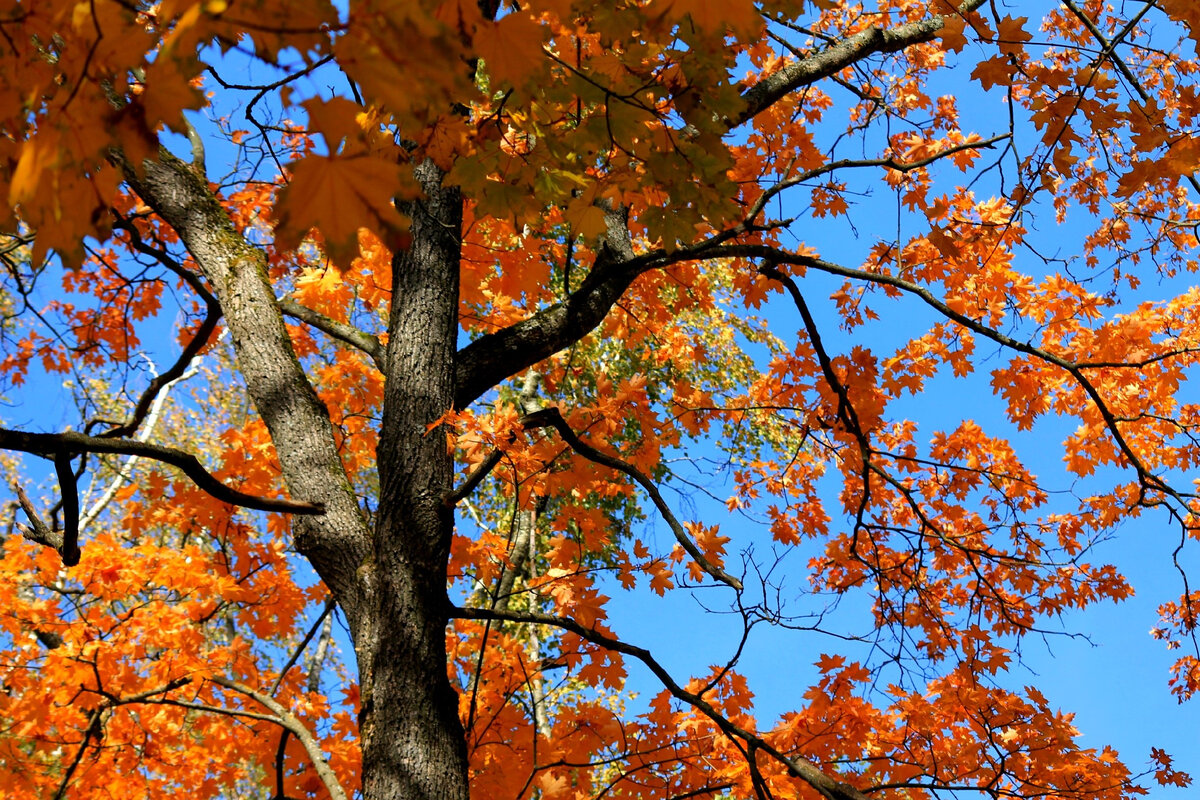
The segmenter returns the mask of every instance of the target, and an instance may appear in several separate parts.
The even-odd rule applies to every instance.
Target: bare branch
[[[90,436],[72,431],[52,434],[27,432],[0,428],[0,448],[46,456],[55,456],[85,453],[107,453],[139,456],[166,463],[179,468],[201,489],[220,501],[256,510],[311,515],[324,514],[322,504],[255,496],[228,487],[207,471],[195,456],[182,450],[131,439],[116,439]]]
[[[303,639],[297,646],[288,660],[281,669],[278,677],[270,690],[269,695],[274,696],[278,691],[286,675],[299,659],[305,649],[322,626],[336,605],[335,601],[331,597],[326,600],[324,609],[310,628]]]
[[[130,456],[122,463],[101,495],[81,515],[79,525],[81,531],[85,532],[116,495],[119,490],[129,479],[133,469],[141,459],[136,456]],[[178,378],[164,385],[154,398],[143,426],[133,437],[139,441],[148,441],[156,427],[166,403],[172,386],[176,383],[188,379],[197,373],[197,368],[194,363]]]
[[[62,533],[58,531],[53,531],[47,526],[23,489],[18,483],[14,482],[12,486],[17,495],[19,503],[31,525],[32,529],[23,529],[23,537],[31,541],[49,547],[61,553],[62,543]]]
[[[196,275],[185,268],[163,250],[152,247],[141,238],[140,233],[132,222],[114,212],[114,226],[125,231],[129,237],[131,246],[138,252],[153,258],[186,283],[206,304],[206,316],[173,365],[152,380],[137,402],[129,419],[123,424],[105,431],[100,435],[111,438],[122,438],[132,435],[144,420],[161,391],[168,385],[185,374],[192,361],[209,342],[222,316],[222,309],[216,298]]]
[[[71,466],[72,452],[55,452],[54,457],[55,470],[60,485],[63,513],[63,523],[62,543],[58,550],[66,567],[78,565],[81,553],[78,544],[79,522],[79,504],[76,477]]]
[[[308,676],[306,686],[307,691],[314,693],[319,692],[322,673],[332,638],[333,617],[332,613],[326,613],[321,628],[316,647],[308,667]],[[326,606],[330,612],[337,606],[335,602],[331,597]]]

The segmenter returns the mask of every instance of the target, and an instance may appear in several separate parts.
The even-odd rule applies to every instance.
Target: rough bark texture
[[[221,305],[248,392],[271,433],[292,499],[323,504],[325,515],[295,519],[296,547],[309,559],[346,613],[357,654],[361,697],[360,728],[363,757],[363,796],[372,800],[466,800],[469,794],[466,743],[458,712],[458,696],[447,675],[445,631],[450,609],[446,594],[446,570],[453,527],[453,508],[444,501],[453,488],[453,462],[443,433],[427,427],[452,407],[461,407],[492,386],[580,338],[596,326],[640,271],[627,268],[632,252],[623,211],[609,210],[609,232],[594,272],[569,302],[457,352],[462,200],[457,189],[441,186],[441,172],[430,162],[416,170],[427,196],[401,209],[412,218],[410,249],[397,253],[393,263],[393,294],[386,357],[375,359],[387,368],[383,420],[378,451],[380,495],[374,530],[369,529],[338,456],[329,417],[297,359],[266,271],[265,255],[241,236],[205,182],[184,162],[164,151],[159,162],[147,163],[141,173],[124,164],[127,179],[143,199],[178,232]]]
[[[338,455],[329,417],[297,359],[267,274],[264,253],[240,236],[207,184],[186,164],[165,151],[140,172],[123,163],[128,181],[143,199],[178,232],[220,302],[249,395],[271,433],[291,498],[324,505],[324,515],[294,519],[295,543],[328,585],[348,619],[357,655],[362,703],[360,722],[363,753],[363,796],[375,800],[466,800],[468,770],[464,734],[457,714],[458,697],[448,678],[445,628],[448,618],[446,573],[454,511],[443,502],[453,481],[453,465],[443,433],[426,427],[451,407],[454,396],[462,200],[457,190],[440,186],[441,173],[430,163],[417,170],[428,197],[403,209],[412,219],[412,248],[395,256],[383,426],[378,453],[381,493],[375,528],[369,529]]]
[[[270,432],[291,498],[324,505],[324,515],[296,518],[293,527],[297,549],[308,557],[347,615],[353,633],[364,615],[354,576],[368,552],[370,533],[337,451],[327,410],[316,395],[295,354],[268,277],[265,254],[242,237],[204,180],[184,162],[162,149],[158,161],[145,163],[140,172],[128,164],[121,164],[132,188],[177,232],[219,300],[248,393]]]
[[[361,628],[356,644],[362,689],[360,728],[363,752],[363,794],[372,800],[431,799],[464,800],[468,797],[466,740],[458,714],[458,695],[448,680],[445,632],[449,608],[446,593],[446,570],[453,527],[453,510],[443,500],[453,487],[453,461],[442,429],[427,427],[452,407],[454,396],[462,201],[457,189],[441,186],[441,172],[429,161],[416,169],[427,196],[402,208],[412,219],[412,246],[394,257],[383,423],[378,451],[380,502],[376,519],[373,558],[360,571],[360,579],[372,599],[372,620]]]

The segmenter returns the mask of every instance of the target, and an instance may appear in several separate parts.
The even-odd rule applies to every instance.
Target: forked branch
[[[114,226],[126,232],[130,240],[130,245],[135,251],[153,258],[186,283],[205,303],[206,313],[205,317],[173,365],[165,371],[155,376],[137,402],[133,412],[125,423],[105,431],[101,435],[107,438],[119,439],[133,435],[145,419],[162,391],[174,381],[183,376],[195,358],[211,339],[223,314],[220,304],[202,280],[169,255],[165,250],[153,247],[145,242],[133,222],[114,211]]]
[[[269,710],[274,716],[274,721],[284,728],[302,744],[317,774],[333,800],[348,800],[348,796],[321,751],[320,744],[304,724],[281,704],[270,696],[227,678],[216,676],[211,679],[216,684],[247,696]]]
[[[766,229],[755,221],[770,200],[786,189],[837,170],[868,167],[910,172],[962,151],[989,148],[1010,137],[1005,135],[958,144],[917,160],[904,161],[894,158],[835,161],[782,181],[766,189],[738,225],[729,226],[700,241],[670,250],[661,247],[635,256],[623,210],[606,209],[607,234],[603,248],[586,280],[563,301],[538,311],[526,319],[476,339],[459,351],[456,369],[455,408],[466,408],[490,388],[577,342],[600,325],[625,292],[641,274],[684,262],[724,257],[719,248],[727,247],[742,234]]]
[[[30,526],[22,531],[24,538],[62,553],[63,535],[61,531],[51,529],[43,520],[40,514],[20,484],[13,482],[12,487],[18,496],[18,502],[25,514]]]
[[[302,721],[270,696],[227,678],[216,676],[209,678],[213,683],[249,697],[271,713],[267,714],[232,708],[228,708],[167,697],[169,693],[190,683],[192,678],[178,678],[161,687],[130,696],[120,697],[101,690],[94,690],[106,700],[89,715],[90,723],[75,759],[64,776],[55,798],[63,797],[75,770],[91,739],[99,734],[101,715],[118,706],[139,704],[164,705],[227,716],[258,720],[278,725],[301,742],[317,774],[333,800],[348,800],[348,796],[321,750],[320,744]]]
[[[949,320],[1010,350],[1028,355],[1060,368],[1070,375],[1095,405],[1115,443],[1144,486],[1178,498],[1178,494],[1163,479],[1147,470],[1128,442],[1115,417],[1094,383],[1083,372],[1090,364],[1078,363],[1027,342],[1015,339],[988,325],[952,308],[925,287],[898,276],[848,267],[811,256],[786,251],[766,245],[735,245],[712,247],[708,252],[709,257],[736,257],[762,259],[765,263],[798,265],[830,274],[894,288],[917,297]]]
[[[177,678],[160,687],[126,697],[118,697],[102,690],[96,692],[106,699],[89,712],[87,725],[74,757],[63,773],[58,787],[52,800],[63,800],[79,765],[87,751],[91,740],[102,736],[104,715],[116,707],[122,705],[149,702],[158,697],[190,683],[191,678]]]

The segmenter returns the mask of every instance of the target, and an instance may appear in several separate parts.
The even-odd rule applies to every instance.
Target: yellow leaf
[[[590,190],[583,191],[569,203],[564,215],[571,224],[573,233],[592,239],[603,235],[608,230],[604,211],[595,204],[596,187],[592,186]]]

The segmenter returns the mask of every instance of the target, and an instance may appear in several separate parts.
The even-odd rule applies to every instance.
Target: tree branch
[[[64,451],[54,453],[54,466],[60,486],[63,512],[63,523],[62,543],[58,550],[66,567],[78,565],[81,553],[78,544],[79,522],[79,504],[76,478],[71,466],[72,453]]]
[[[120,489],[130,478],[132,471],[140,459],[135,456],[130,456],[116,469],[116,473],[100,496],[81,514],[79,525],[81,531],[85,531],[106,507]],[[193,363],[185,372],[173,381],[164,385],[154,398],[143,424],[137,426],[141,429],[133,436],[136,440],[144,442],[149,440],[157,426],[171,389],[177,382],[186,380],[196,374],[197,366]]]
[[[206,316],[173,365],[165,371],[155,376],[139,399],[129,419],[123,424],[104,431],[101,436],[115,438],[127,437],[133,434],[145,419],[160,392],[168,385],[182,376],[193,360],[207,344],[215,331],[223,313],[220,303],[199,278],[185,268],[163,250],[152,247],[144,242],[134,223],[114,212],[114,226],[126,232],[129,237],[131,246],[138,252],[153,258],[186,283],[205,302]]]
[[[752,749],[760,750],[772,756],[786,768],[791,776],[799,778],[807,783],[828,800],[866,800],[864,793],[852,785],[835,780],[810,761],[800,756],[788,756],[758,735],[733,723],[700,695],[689,691],[679,684],[652,654],[649,650],[627,643],[615,637],[584,626],[572,618],[540,613],[496,609],[452,607],[450,617],[455,618],[550,625],[577,635],[582,639],[609,650],[633,657],[640,661],[649,669],[672,696],[690,705],[710,719],[728,738],[745,742]]]
[[[106,701],[92,710],[88,715],[88,723],[74,758],[62,775],[58,788],[53,796],[54,800],[61,800],[66,797],[66,792],[77,768],[86,752],[88,744],[93,737],[97,737],[101,734],[103,714],[120,705],[155,701],[150,700],[158,695],[165,694],[191,682],[191,678],[176,678],[160,688],[145,691],[125,698],[109,694],[102,690],[91,690],[103,696]]]
[[[677,541],[707,575],[741,592],[743,586],[741,581],[710,561],[698,548],[671,510],[655,484],[639,470],[618,458],[604,453],[582,441],[566,422],[557,407],[550,407],[525,416],[521,420],[526,429],[553,427],[571,448],[589,460],[616,470],[634,479],[647,493],[672,531]]]
[[[609,208],[605,210],[607,231],[593,268],[581,286],[563,302],[549,307],[520,322],[480,338],[458,351],[456,369],[455,408],[466,408],[487,390],[577,341],[599,325],[624,292],[639,275],[653,267],[654,262],[635,259],[629,234],[627,209]]]
[[[97,721],[100,713],[115,706],[140,703],[171,706],[225,716],[245,718],[272,723],[283,728],[286,734],[293,735],[302,743],[320,779],[334,800],[348,800],[348,797],[320,749],[320,745],[300,720],[279,703],[270,697],[229,679],[217,676],[210,679],[214,683],[252,698],[273,713],[267,714],[188,701],[155,697],[191,682],[189,678],[176,679],[163,688],[124,698],[117,697],[100,692],[109,702],[95,711]],[[86,746],[88,739],[94,733],[90,724],[81,749]],[[56,797],[60,797],[70,776],[68,772]]]
[[[926,166],[939,159],[964,150],[986,148],[1010,137],[1003,135],[988,139],[961,143],[936,154],[912,162],[900,161],[893,157],[865,160],[843,160],[818,167],[768,188],[753,206],[740,224],[725,229],[701,241],[669,251],[661,248],[635,256],[629,239],[624,212],[607,210],[608,234],[595,265],[582,285],[563,302],[550,306],[515,324],[484,336],[458,351],[455,408],[465,408],[490,388],[577,342],[597,327],[631,284],[642,274],[677,263],[712,257],[713,249],[755,229],[754,220],[770,199],[785,189],[839,169],[877,167],[906,172]]]
[[[502,460],[504,453],[501,449],[497,448],[490,451],[487,455],[465,479],[461,485],[446,495],[443,501],[446,506],[455,506],[472,492]]]
[[[195,456],[182,450],[131,439],[116,439],[91,436],[71,431],[53,434],[28,432],[0,428],[0,448],[46,456],[62,457],[82,453],[105,453],[138,456],[166,463],[179,468],[201,489],[220,501],[256,510],[311,515],[324,514],[324,507],[318,503],[259,497],[228,487],[207,471]]]
[[[370,549],[370,531],[340,457],[328,413],[304,371],[287,332],[267,270],[266,254],[237,231],[229,214],[204,178],[163,147],[156,158],[135,166],[118,154],[111,156],[121,169],[128,184],[179,236],[220,303],[247,390],[273,441],[289,493],[323,505],[325,515],[298,518],[292,527],[297,549],[309,558],[354,623],[361,596],[356,573]]]
[[[227,678],[215,676],[211,680],[216,684],[248,696],[273,713],[276,717],[275,721],[300,741],[317,773],[333,800],[348,800],[348,796],[321,751],[320,745],[306,726],[280,703],[269,696]]]
[[[745,90],[742,95],[746,107],[728,123],[731,129],[737,127],[761,113],[783,97],[799,88],[831,76],[873,54],[898,52],[913,45],[933,40],[945,25],[946,15],[935,15],[926,19],[907,23],[890,29],[872,27],[842,39],[805,59],[789,64]],[[958,6],[958,14],[964,15],[982,6],[985,0],[967,0]]]
[[[838,398],[837,416],[846,424],[849,431],[854,434],[860,445],[865,460],[870,450],[869,443],[850,399],[848,390],[835,371],[831,360],[824,346],[817,325],[797,284],[791,277],[781,272],[771,261],[759,268],[759,273],[782,284],[789,293],[797,310],[801,316],[808,337],[812,345],[826,383]]]
[[[366,333],[351,325],[337,321],[289,298],[283,298],[277,301],[282,313],[299,320],[350,346],[367,354],[382,373],[386,374],[386,350],[377,337]]]
[[[295,665],[305,649],[314,637],[336,605],[332,597],[328,597],[321,613],[297,646],[288,660],[280,670],[279,674],[268,695],[273,696],[277,694],[288,672]]]
[[[41,545],[49,547],[61,553],[62,549],[62,533],[58,531],[53,531],[47,526],[24,490],[19,484],[14,482],[12,486],[17,495],[19,503],[31,525],[23,531],[24,538]]]
[[[802,266],[831,274],[895,288],[919,298],[945,317],[974,332],[1008,349],[1028,355],[1061,368],[1070,375],[1094,403],[1121,453],[1136,472],[1141,484],[1174,496],[1179,496],[1166,482],[1145,468],[1119,428],[1118,421],[1091,380],[1082,371],[1090,365],[1085,362],[1081,364],[1028,343],[1013,338],[950,307],[926,288],[897,276],[855,268],[847,267],[810,256],[791,253],[766,245],[734,245],[711,247],[705,254],[711,258],[730,257],[753,258],[774,264],[784,263]]]

